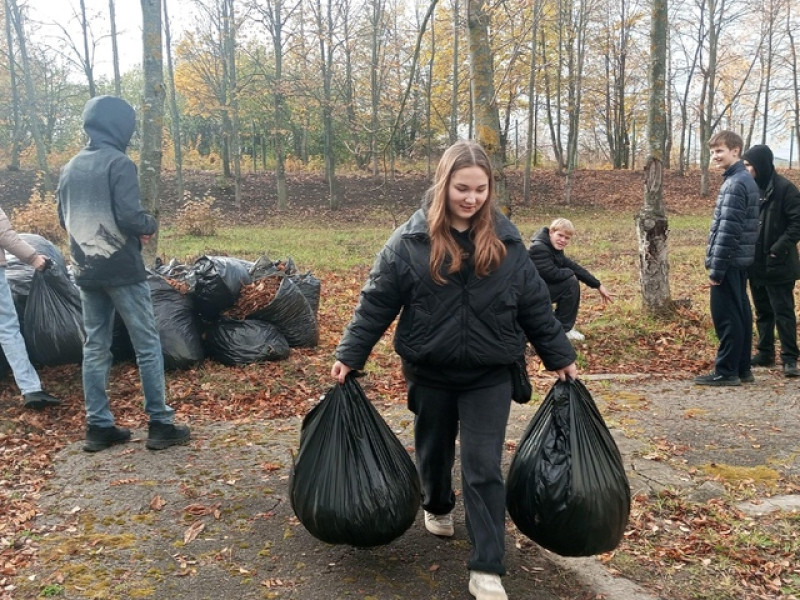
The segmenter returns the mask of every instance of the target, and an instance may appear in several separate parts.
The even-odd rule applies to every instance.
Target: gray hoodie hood
[[[86,103],[83,114],[84,128],[90,139],[89,145],[95,147],[105,145],[109,145],[124,153],[136,128],[136,113],[129,103],[118,97],[104,95],[94,97]]]

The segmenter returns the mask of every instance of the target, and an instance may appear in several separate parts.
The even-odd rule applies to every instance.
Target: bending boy
[[[531,237],[532,242],[529,248],[529,255],[540,275],[548,287],[551,300],[555,305],[555,314],[570,340],[583,341],[586,337],[574,328],[580,304],[580,282],[598,291],[604,305],[611,301],[613,296],[598,279],[582,266],[565,255],[564,250],[575,233],[575,226],[566,218],[556,218],[549,227],[544,227]]]

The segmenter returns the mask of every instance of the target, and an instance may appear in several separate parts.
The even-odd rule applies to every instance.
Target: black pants
[[[468,565],[468,569],[505,575],[505,488],[501,466],[506,427],[510,411],[511,381],[480,389],[461,391],[437,389],[408,382],[408,404],[415,416],[415,445],[417,464],[423,491],[422,507],[433,514],[447,514],[454,508],[455,500],[452,477],[455,455],[455,442],[460,430],[460,443],[462,493],[466,516],[466,525],[472,547]]]
[[[580,303],[580,284],[577,277],[573,276],[568,279],[557,283],[548,284],[548,289],[550,294],[551,302],[555,304],[555,315],[565,331],[571,330],[574,326],[576,322]]]
[[[797,320],[795,311],[794,282],[775,284],[760,285],[750,282],[750,288],[756,315],[756,328],[758,333],[757,352],[765,356],[774,357],[775,349],[775,329],[777,328],[781,349],[780,355],[783,363],[796,363],[799,355],[797,340]]]
[[[746,271],[742,269],[729,268],[721,285],[712,285],[710,289],[710,310],[719,345],[715,361],[715,372],[727,376],[740,376],[750,370],[750,355],[752,340],[753,324],[752,313],[748,296]]]

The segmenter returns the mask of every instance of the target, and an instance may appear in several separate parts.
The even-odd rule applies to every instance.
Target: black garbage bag
[[[46,271],[35,271],[26,305],[22,330],[31,363],[49,366],[67,364],[79,364],[82,360],[82,350],[85,337],[83,329],[80,296],[78,289],[60,265],[54,263]]]
[[[555,383],[532,419],[513,457],[506,483],[508,513],[521,532],[543,547],[563,556],[588,556],[613,550],[621,540],[628,521],[631,501],[630,488],[619,451],[588,390],[579,380]]]
[[[319,329],[316,317],[305,296],[295,282],[291,278],[283,277],[274,299],[265,306],[247,315],[247,319],[255,319],[264,321],[274,324],[283,334],[291,347],[312,347],[317,345],[319,338]]]
[[[194,310],[192,298],[183,294],[169,283],[165,278],[155,273],[150,273],[148,279],[156,324],[159,333],[164,361],[164,368],[168,370],[189,368],[205,359],[200,323]]]
[[[293,260],[290,256],[284,261],[277,260],[273,261],[266,255],[261,255],[253,264],[249,271],[252,280],[255,281],[262,278],[276,275],[283,276],[291,276],[296,275],[297,269]]]
[[[250,320],[240,320],[223,317],[209,325],[206,336],[206,352],[211,358],[225,365],[244,365],[256,362],[273,361],[286,359],[290,353],[290,348],[288,342],[275,325],[264,321]]]
[[[344,384],[335,386],[328,391],[323,400],[306,415],[302,425],[299,450],[290,476],[290,501],[296,515],[305,528],[316,538],[328,543],[367,547],[387,544],[401,535],[413,524],[420,504],[421,488],[414,464],[405,448],[370,402],[353,376],[349,375]]]
[[[308,302],[311,308],[312,313],[315,317],[318,315],[321,293],[321,281],[317,278],[310,271],[303,274],[298,274],[291,277],[292,279]]]
[[[196,310],[204,319],[211,320],[215,319],[226,309],[232,306],[237,299],[242,286],[252,282],[248,271],[253,266],[251,262],[236,258],[215,256],[202,256],[196,260],[191,273],[187,275],[187,280],[190,284]]]
[[[6,276],[20,321],[22,325],[25,309],[25,304],[29,295],[35,269],[12,254],[5,252],[6,264]],[[46,256],[52,260],[54,264],[58,265],[63,272],[67,272],[66,262],[60,250],[51,242],[39,234],[19,233],[19,237],[33,247],[38,253]]]

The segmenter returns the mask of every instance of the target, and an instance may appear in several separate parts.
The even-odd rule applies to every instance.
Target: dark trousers
[[[548,284],[551,302],[555,304],[555,315],[557,319],[562,325],[565,331],[571,330],[574,326],[576,322],[580,303],[580,284],[577,277],[573,276],[568,279],[557,283]]]
[[[719,374],[727,376],[739,376],[750,370],[750,356],[753,326],[752,312],[747,294],[747,280],[746,271],[742,269],[729,268],[721,285],[712,285],[710,289],[710,310],[719,345],[715,361],[715,371]]]
[[[468,569],[505,575],[505,488],[501,465],[507,423],[510,410],[511,380],[498,385],[478,389],[461,391],[437,389],[408,382],[408,404],[415,416],[415,443],[416,457],[423,493],[422,506],[427,511],[436,514],[447,514],[454,508],[455,500],[452,477],[455,455],[455,442],[460,430],[460,445],[462,494],[466,516],[466,525],[472,547],[468,565]]]
[[[756,315],[756,328],[758,333],[757,352],[765,356],[774,357],[775,349],[775,328],[777,330],[781,348],[780,356],[783,363],[796,363],[799,355],[797,340],[797,320],[795,311],[794,282],[775,284],[760,285],[750,282],[750,288]]]

